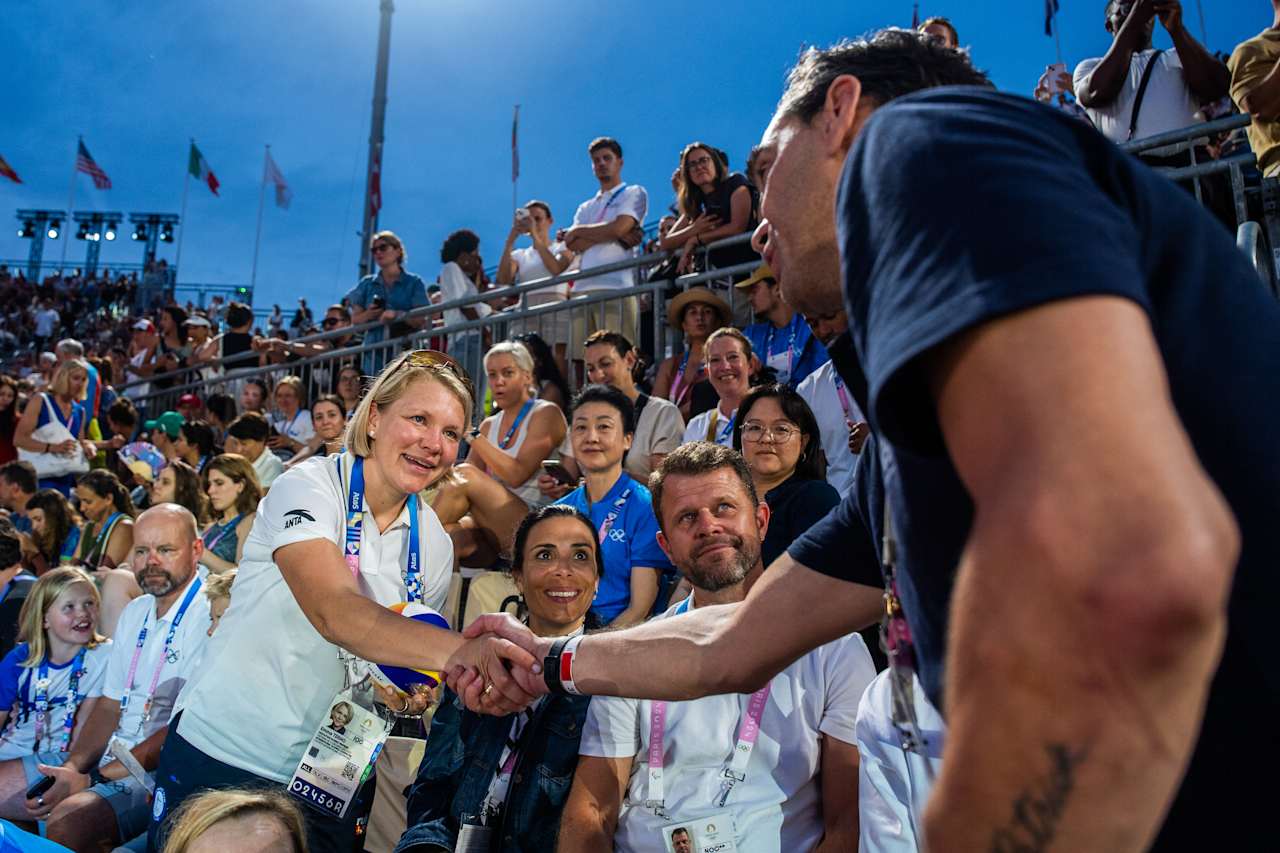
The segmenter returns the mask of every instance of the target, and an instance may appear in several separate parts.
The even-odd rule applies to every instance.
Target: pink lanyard
[[[166,663],[176,663],[178,657],[171,649],[174,638],[184,616],[192,601],[202,586],[202,581],[198,576],[192,583],[172,621],[161,653],[154,671],[137,730],[140,733],[149,719],[155,694],[162,671]],[[128,706],[140,658],[149,630],[150,612],[144,618],[143,626],[138,636],[128,672],[125,690],[120,701],[120,719],[124,720],[124,713]]]
[[[843,380],[838,374],[835,374],[834,381],[835,388],[837,393],[848,425],[852,426],[854,423],[851,406]]]

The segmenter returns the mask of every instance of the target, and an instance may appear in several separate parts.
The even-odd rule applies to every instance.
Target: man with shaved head
[[[141,766],[150,772],[156,766],[177,696],[198,665],[208,638],[209,606],[196,570],[203,548],[192,513],[179,505],[165,502],[146,511],[135,520],[130,564],[145,594],[131,602],[121,614],[103,688],[70,753],[50,753],[0,764],[0,813],[9,818],[47,820],[47,837],[75,850],[89,849],[108,841],[113,847],[145,833],[151,812],[146,788],[106,751],[113,739],[122,742]],[[25,789],[44,776],[54,777],[53,786],[35,799],[23,800]]]

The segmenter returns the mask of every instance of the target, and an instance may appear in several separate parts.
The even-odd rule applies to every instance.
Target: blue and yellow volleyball
[[[441,680],[439,672],[387,665],[377,665],[377,669],[385,679],[393,684],[400,690],[408,692],[411,685],[418,684],[425,684],[433,687],[439,684]],[[414,602],[390,605],[390,609],[408,618],[448,630],[450,626],[444,616],[426,605]]]

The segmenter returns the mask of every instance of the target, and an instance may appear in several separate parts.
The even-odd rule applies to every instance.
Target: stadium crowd
[[[516,210],[491,281],[472,230],[445,238],[434,283],[410,271],[408,246],[390,230],[369,241],[376,269],[315,318],[303,299],[288,326],[278,304],[262,330],[243,303],[141,305],[128,277],[54,277],[38,285],[0,267],[0,307],[13,356],[0,383],[0,816],[36,849],[227,850],[246,836],[286,850],[830,851],[915,849],[928,832],[938,849],[1027,849],[1060,836],[1067,849],[1175,849],[1202,836],[1195,809],[1213,809],[1231,725],[1241,717],[1264,729],[1278,697],[1239,646],[1269,588],[1257,564],[1276,554],[1275,535],[1244,501],[1278,497],[1264,465],[1242,473],[1201,442],[1245,414],[1186,390],[1208,371],[1253,376],[1280,323],[1275,305],[1248,298],[1225,308],[1201,290],[1211,275],[1244,292],[1251,274],[1210,216],[1110,144],[1196,123],[1228,95],[1248,113],[1260,170],[1273,172],[1280,21],[1222,64],[1184,30],[1177,0],[1110,0],[1104,20],[1115,44],[1105,57],[1047,71],[1035,94],[1072,118],[993,91],[946,18],[804,53],[763,140],[738,173],[720,148],[695,140],[679,151],[671,209],[646,245],[647,190],[624,180],[623,145],[601,136],[586,148],[595,185],[564,228],[539,199]],[[1019,222],[1026,270],[1000,258],[988,232],[921,209],[948,189],[988,195]],[[1145,565],[1152,577],[1077,580],[1040,548],[1065,547],[1079,566],[1113,568],[1129,541],[1096,532],[1173,537]],[[1099,754],[1131,744],[1142,722],[1115,708],[1122,694],[1168,711],[1167,742],[1100,770]],[[1108,499],[1093,507],[1086,475],[1045,450],[1085,418],[1076,465],[1090,465]],[[425,306],[576,271],[579,279],[423,315]],[[1123,499],[1140,480],[1114,459],[1118,445],[1159,493],[1183,495],[1187,507]],[[1088,671],[1118,632],[1131,644],[1108,692]],[[1013,539],[1029,506],[1083,526]],[[661,301],[627,293],[636,283],[707,272]],[[1093,704],[1046,680],[1068,651],[1083,662],[1061,681],[1105,694]],[[670,254],[656,267],[587,273],[635,257],[640,246]],[[1134,442],[1107,391],[1150,416]],[[1064,238],[1052,247],[1029,232],[1048,203]],[[1058,145],[1071,187],[1027,155]],[[656,304],[679,343],[656,352],[651,329]],[[606,294],[591,310],[565,305],[536,322],[521,311]],[[1104,257],[1089,247],[1119,229],[1139,240]],[[1023,543],[1046,565],[1038,586],[1014,557]],[[1027,172],[977,186],[984,165],[1011,163]],[[1197,594],[1177,599],[1177,572],[1201,571]],[[1228,607],[1233,619],[1219,680],[1209,693]],[[1181,350],[1226,340],[1207,368]],[[1151,50],[1155,22],[1169,30],[1175,50]],[[1001,630],[1043,639],[1010,652]],[[992,563],[996,594],[972,579]],[[1009,373],[1034,364],[1043,388]],[[1242,850],[1252,837],[1216,828]],[[1156,151],[1150,165],[1183,164]]]

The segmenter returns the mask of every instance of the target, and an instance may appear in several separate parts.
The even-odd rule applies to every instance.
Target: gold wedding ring
[[[482,691],[482,696],[487,696],[494,690],[494,685],[491,681],[485,688],[483,692]]]

